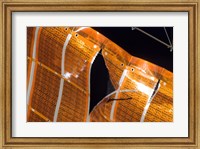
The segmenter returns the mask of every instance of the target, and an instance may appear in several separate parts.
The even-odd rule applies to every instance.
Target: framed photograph
[[[59,147],[70,148],[92,148],[96,147],[105,148],[119,148],[123,147],[132,148],[178,148],[199,148],[199,80],[199,39],[199,1],[163,1],[145,0],[140,2],[134,1],[103,1],[99,2],[91,1],[61,1],[47,0],[46,2],[15,0],[13,1],[1,1],[1,8],[1,51],[1,107],[1,147],[22,148],[32,147],[37,148],[55,148]]]

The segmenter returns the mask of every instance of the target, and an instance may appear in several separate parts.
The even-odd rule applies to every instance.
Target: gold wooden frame
[[[0,37],[0,64],[1,68],[0,79],[1,86],[0,95],[0,117],[0,136],[2,136],[0,143],[0,147],[5,148],[9,147],[16,148],[38,147],[39,148],[45,147],[54,148],[62,147],[69,148],[75,147],[76,148],[92,148],[96,147],[111,148],[109,147],[118,148],[124,147],[133,148],[156,148],[154,147],[163,148],[200,148],[200,119],[198,118],[200,115],[200,98],[199,93],[200,89],[199,85],[200,79],[199,75],[200,67],[200,60],[199,56],[200,48],[200,25],[199,21],[200,17],[199,0],[169,0],[171,1],[163,0],[143,0],[139,1],[133,0],[110,0],[108,1],[104,0],[100,2],[93,0],[84,0],[80,1],[76,0],[45,0],[42,2],[39,0],[0,0],[0,7],[1,11],[0,16],[1,20],[0,25],[0,33],[2,33]],[[12,96],[11,91],[11,47],[12,49],[11,40],[11,33],[12,35],[11,26],[12,12],[16,12],[19,11],[94,11],[152,11],[156,12],[160,11],[173,12],[183,11],[188,12],[189,16],[189,83],[189,137],[185,138],[15,138],[11,136],[11,104],[12,106],[11,98]]]

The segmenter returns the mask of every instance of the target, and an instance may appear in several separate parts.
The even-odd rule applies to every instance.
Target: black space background
[[[166,46],[144,34],[137,30],[132,30],[132,28],[130,27],[93,27],[93,29],[94,29],[108,38],[128,52],[128,53],[132,55],[143,59],[160,66],[172,72],[173,72],[173,52],[170,52],[170,49]],[[105,65],[103,58],[99,53],[92,66],[91,75],[91,84],[90,88],[91,92],[90,98],[90,111],[92,110],[95,105],[107,95],[114,90],[111,83],[109,79],[108,71]],[[143,30],[161,40],[168,44],[169,44],[166,34],[163,27],[141,27],[139,28]],[[173,44],[173,27],[166,27],[170,40]]]

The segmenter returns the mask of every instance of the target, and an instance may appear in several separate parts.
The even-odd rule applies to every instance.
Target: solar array
[[[83,122],[87,121],[96,122],[173,122],[173,73],[163,68],[139,58],[132,56],[116,44],[98,32],[91,28],[79,27],[28,27],[27,30],[27,113],[27,121],[32,122]],[[115,91],[108,95],[98,103],[90,113],[90,74],[92,64],[97,54],[102,54],[109,73],[110,79],[115,89]]]

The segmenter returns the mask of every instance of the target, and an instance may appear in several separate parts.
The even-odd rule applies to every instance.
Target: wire
[[[170,51],[172,51],[173,47],[169,37],[167,31],[165,27],[164,28],[165,32],[169,42],[171,46],[171,47]]]
[[[168,47],[168,48],[172,48],[172,45],[170,45],[157,38],[150,34],[137,27],[131,29],[134,30],[135,29],[150,37],[155,40]]]

